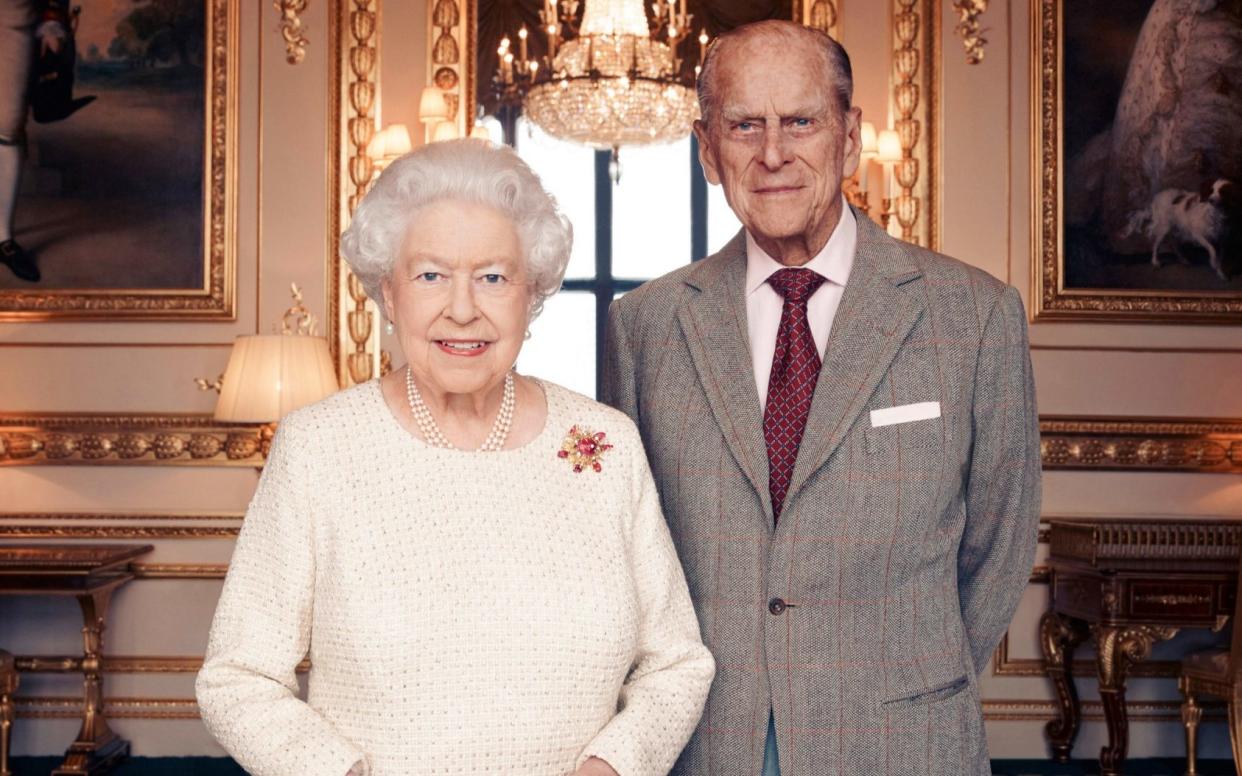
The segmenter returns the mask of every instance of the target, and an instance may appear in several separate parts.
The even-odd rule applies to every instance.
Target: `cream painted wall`
[[[289,284],[296,281],[304,290],[306,305],[323,320],[327,312],[328,172],[335,141],[330,135],[329,2],[310,2],[303,16],[310,43],[302,64],[287,64],[273,4],[240,0],[238,269],[237,320],[217,323],[113,323],[109,322],[0,324],[0,412],[211,412],[216,395],[199,392],[192,378],[222,373],[235,335],[270,331],[290,303]],[[243,468],[127,466],[89,467],[0,467],[0,511],[240,515],[253,492],[258,472]],[[116,595],[105,636],[107,655],[133,657],[201,657],[221,582],[209,579],[155,579],[134,581]],[[73,600],[0,597],[0,647],[19,655],[71,654],[80,649],[80,615]],[[223,754],[196,719],[155,719],[115,718],[113,728],[132,741],[134,755]],[[107,676],[106,696],[145,701],[183,701],[174,707],[183,713],[192,702],[194,673],[148,671]],[[157,549],[143,561],[164,564],[223,564],[231,556],[231,538],[152,539]],[[13,743],[17,754],[50,754],[63,751],[78,730],[76,720],[21,718],[17,722]],[[81,697],[80,676],[23,675],[20,697]],[[239,521],[186,520],[91,521],[95,524],[184,527],[237,526]]]
[[[237,322],[213,324],[0,324],[0,411],[210,411],[214,397],[198,393],[190,379],[221,372],[233,336],[268,329],[288,304],[288,282],[300,282],[312,311],[326,315],[325,259],[327,238],[330,84],[328,2],[310,2],[305,18],[311,42],[302,65],[287,65],[270,3],[245,3],[242,18],[239,313]],[[942,250],[1008,280],[1030,298],[1029,66],[1030,0],[997,0],[983,17],[989,41],[983,64],[965,65],[948,2],[943,9],[942,116],[943,159]],[[1242,368],[1236,355],[1192,351],[1237,346],[1238,328],[1041,324],[1030,331],[1042,413],[1242,417]],[[243,511],[257,478],[251,470],[159,467],[0,467],[0,510],[229,514]],[[1242,483],[1225,475],[1057,473],[1045,477],[1045,514],[1242,517]],[[211,580],[136,581],[118,595],[110,622],[108,654],[129,656],[200,656],[220,582]],[[380,116],[383,123],[405,122],[420,143],[415,102],[425,78],[426,7],[422,0],[387,0],[382,11]],[[890,38],[887,3],[842,0],[842,35],[855,63],[856,103],[881,128],[887,118]],[[20,654],[70,652],[77,648],[78,614],[70,603],[0,600],[0,646]],[[136,754],[220,754],[197,720],[138,719],[117,719],[115,728],[133,741]],[[190,673],[111,674],[107,694],[124,698],[190,699],[193,677]],[[1036,714],[1047,712],[1051,689],[1042,678],[995,677],[987,670],[982,687],[991,712],[1033,704]],[[1043,718],[1020,722],[988,721],[990,748],[996,757],[1044,757]],[[63,749],[77,728],[72,720],[19,719],[15,738],[17,753],[52,753]],[[152,561],[163,563],[224,563],[231,549],[228,539],[159,540]],[[1131,721],[1133,756],[1179,756],[1181,749],[1179,724]],[[1037,657],[1035,625],[1046,603],[1046,588],[1032,586],[1011,629],[1011,657]],[[23,695],[68,696],[79,690],[74,677],[26,676]],[[1132,700],[1176,700],[1170,680],[1133,680],[1129,686]],[[1103,723],[1087,721],[1074,756],[1091,758],[1103,741]],[[1226,757],[1228,745],[1220,724],[1206,724],[1204,754]],[[1079,681],[1085,699],[1096,699],[1092,679]],[[174,521],[171,525],[205,525],[200,521]],[[1185,647],[1183,638],[1165,650]]]

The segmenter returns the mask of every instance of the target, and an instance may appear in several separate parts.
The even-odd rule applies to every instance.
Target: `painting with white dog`
[[[1101,2],[1066,4],[1064,12],[1064,176],[1063,180],[1064,282],[1066,289],[1115,289],[1216,293],[1242,290],[1242,0],[1105,0]]]

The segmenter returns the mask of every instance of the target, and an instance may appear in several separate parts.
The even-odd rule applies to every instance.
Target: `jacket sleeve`
[[[1041,462],[1038,419],[1024,310],[1017,290],[1009,286],[989,314],[981,339],[974,392],[972,449],[965,497],[966,519],[958,556],[958,587],[962,617],[976,670],[981,672],[1010,622],[1027,583],[1035,554],[1041,502]]]
[[[639,417],[634,357],[624,316],[624,304],[620,299],[610,305],[606,331],[601,401],[625,413],[637,424]]]
[[[280,776],[290,773],[343,776],[356,764],[366,773],[365,754],[345,738],[322,716],[298,697],[296,669],[309,647],[315,582],[315,533],[306,495],[312,484],[300,465],[308,445],[298,442],[289,418],[278,431],[254,497],[246,514],[214,618],[204,665],[197,678],[196,694],[204,722],[215,739],[250,773],[260,776]]]
[[[608,762],[621,776],[663,776],[669,772],[697,725],[715,673],[714,659],[703,643],[683,572],[659,505],[654,482],[635,431],[633,444],[638,448],[632,462],[634,490],[628,553],[632,579],[640,607],[640,621],[635,660],[619,694],[618,712],[581,753],[578,764],[593,756]]]

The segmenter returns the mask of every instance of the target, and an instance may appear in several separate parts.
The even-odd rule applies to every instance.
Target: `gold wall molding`
[[[241,528],[232,527],[135,526],[102,526],[36,525],[19,524],[15,525],[0,525],[0,538],[13,539],[217,539],[236,538]]]
[[[802,24],[824,32],[835,39],[840,40],[841,31],[840,26],[840,14],[844,0],[794,0],[793,17]]]
[[[200,719],[197,703],[191,698],[156,698],[110,697],[103,700],[109,719],[191,720]],[[47,696],[15,697],[17,717],[33,719],[82,719],[82,699],[77,697]]]
[[[955,28],[955,33],[961,38],[966,55],[966,63],[973,65],[978,64],[983,60],[987,41],[983,36],[983,31],[979,19],[988,8],[989,0],[954,0],[953,7],[958,16],[959,21]]]
[[[902,239],[933,249],[939,248],[939,223],[940,88],[939,81],[941,0],[893,0],[891,9],[894,43],[892,55],[891,104],[893,112],[893,128],[897,131],[902,149],[902,160],[893,167],[898,188],[893,204]]]
[[[188,290],[124,289],[99,289],[66,291],[0,290],[0,321],[82,320],[87,319],[129,320],[236,320],[237,213],[240,37],[239,32],[240,0],[208,0],[204,53],[207,82],[204,167],[203,282],[201,288]]]
[[[1055,719],[1058,715],[1056,703],[1052,701],[1020,699],[982,700],[985,721],[1045,721]],[[1127,700],[1126,705],[1127,714],[1130,722],[1181,722],[1180,701],[1139,701]],[[1104,721],[1103,706],[1099,701],[1082,701],[1082,719],[1088,721]],[[1218,705],[1210,708],[1204,717],[1214,720],[1225,720],[1224,706]]]
[[[1242,473],[1242,420],[1222,419],[1126,418],[1054,416],[1041,416],[1041,453],[1044,470],[1098,470]]]
[[[228,564],[172,564],[132,563],[131,567],[137,579],[186,579],[209,580],[223,580],[226,576]]]
[[[368,189],[374,174],[374,165],[366,149],[375,132],[375,110],[378,93],[378,0],[334,0],[333,14],[336,22],[332,36],[334,52],[334,135],[337,145],[338,163],[333,166],[330,178],[334,193],[329,221],[329,311],[330,341],[337,366],[339,379],[343,387],[368,381],[379,372],[378,326],[374,325],[378,307],[366,297],[360,284],[340,255],[340,234],[348,225],[349,217]]]
[[[141,523],[153,521],[201,521],[240,522],[244,517],[243,513],[214,514],[194,513],[101,513],[72,512],[0,512],[0,525],[6,521],[93,521],[136,522]]]
[[[170,674],[197,673],[202,667],[204,658],[200,656],[143,656],[105,655],[102,659],[102,671],[111,674]],[[15,656],[15,665],[19,672],[28,674],[77,673],[81,671],[82,657],[68,657]],[[295,667],[296,673],[307,673],[310,668],[310,659],[304,659]]]
[[[259,425],[220,425],[209,415],[191,414],[139,415],[17,413],[0,415],[0,465],[114,465],[151,464],[261,467],[264,461]]]
[[[304,12],[307,6],[308,0],[274,0],[273,5],[280,14],[280,33],[285,43],[286,59],[289,64],[299,64],[304,60],[309,39],[305,35],[303,22],[300,15]]]
[[[196,701],[191,698],[165,698],[111,697],[104,700],[109,718],[120,719],[175,720],[192,720],[200,717]],[[1056,717],[1055,702],[1035,699],[985,700],[982,703],[985,721],[1047,721]],[[17,714],[22,718],[65,719],[81,719],[81,698],[61,696],[16,697]],[[1131,722],[1180,722],[1180,701],[1127,701],[1127,712]],[[1083,701],[1082,706],[1082,718],[1087,721],[1104,721],[1102,705],[1097,701]],[[1224,720],[1223,707],[1207,705],[1205,718],[1211,720]]]

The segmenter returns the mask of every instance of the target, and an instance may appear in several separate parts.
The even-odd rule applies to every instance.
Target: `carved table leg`
[[[1087,629],[1082,622],[1048,611],[1043,617],[1040,624],[1041,646],[1048,676],[1052,680],[1058,699],[1058,717],[1047,724],[1045,729],[1049,739],[1053,759],[1058,762],[1068,762],[1080,721],[1080,706],[1071,670],[1074,650],[1088,635]]]
[[[65,760],[52,772],[52,776],[72,776],[78,774],[101,774],[110,770],[129,754],[129,743],[111,731],[104,716],[101,667],[106,614],[112,590],[104,589],[97,592],[78,596],[84,619],[84,658],[82,664],[84,679],[84,698],[83,721],[78,737],[66,752]]]
[[[9,766],[9,761],[12,728],[15,720],[14,695],[18,686],[18,676],[13,656],[6,652],[0,650],[0,776],[12,776]]]
[[[1182,722],[1185,730],[1186,746],[1186,768],[1184,776],[1200,776],[1197,767],[1197,730],[1202,718],[1202,708],[1198,704],[1189,680],[1183,675],[1178,683],[1184,698],[1181,710]]]
[[[1146,625],[1126,627],[1101,625],[1093,627],[1097,649],[1097,665],[1099,680],[1099,690],[1110,741],[1100,752],[1100,776],[1122,776],[1128,745],[1128,719],[1125,707],[1125,682],[1130,667],[1146,659],[1154,642],[1170,638],[1178,632],[1177,628]]]

